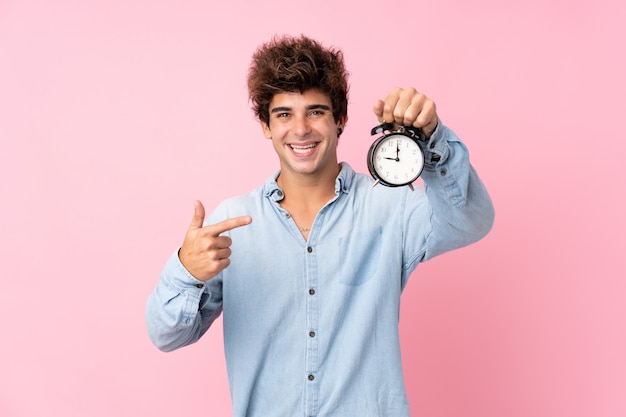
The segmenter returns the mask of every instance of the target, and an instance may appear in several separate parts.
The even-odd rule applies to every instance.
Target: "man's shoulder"
[[[217,204],[211,214],[210,222],[216,222],[228,218],[246,215],[253,215],[258,213],[264,201],[267,193],[265,189],[267,185],[263,184],[243,193],[234,195],[227,197]]]
[[[264,193],[264,186],[262,185],[254,188],[246,192],[228,197],[223,200],[218,204],[217,208],[224,207],[231,207],[246,206],[258,202],[259,199],[263,197]]]

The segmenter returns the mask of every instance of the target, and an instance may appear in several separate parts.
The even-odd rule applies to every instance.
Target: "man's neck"
[[[325,173],[319,176],[303,175],[296,175],[286,172],[280,174],[277,181],[284,194],[284,198],[281,202],[281,205],[296,208],[309,209],[314,208],[318,210],[334,196],[336,179],[341,167],[337,164],[337,171]]]

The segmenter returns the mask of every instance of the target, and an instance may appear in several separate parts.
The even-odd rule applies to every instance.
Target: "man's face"
[[[269,106],[269,125],[261,122],[266,138],[271,139],[280,161],[282,175],[296,174],[301,175],[337,175],[337,156],[336,152],[338,135],[338,128],[343,126],[345,119],[335,123],[333,115],[331,101],[327,95],[316,90],[308,90],[301,94],[286,92],[275,94]]]

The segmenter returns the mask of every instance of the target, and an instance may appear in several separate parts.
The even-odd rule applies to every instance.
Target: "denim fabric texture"
[[[159,281],[147,304],[147,323],[151,339],[161,350],[170,351],[197,341],[220,314],[223,320],[225,350],[234,417],[259,417],[329,416],[340,417],[408,417],[409,409],[403,378],[398,327],[401,294],[410,276],[419,279],[419,273],[412,274],[418,264],[443,253],[478,241],[491,229],[494,218],[493,206],[486,190],[470,163],[466,147],[450,129],[440,123],[424,148],[427,164],[422,174],[424,186],[391,188],[380,185],[372,187],[373,181],[368,175],[356,173],[344,162],[335,184],[335,196],[318,212],[306,242],[293,219],[279,204],[284,195],[275,181],[279,173],[272,175],[265,184],[247,194],[226,200],[217,207],[205,223],[212,224],[230,217],[248,215],[254,218],[252,224],[227,232],[232,239],[231,265],[206,283],[197,280],[186,271],[175,252],[166,264]],[[439,155],[439,160],[433,163],[432,154]]]

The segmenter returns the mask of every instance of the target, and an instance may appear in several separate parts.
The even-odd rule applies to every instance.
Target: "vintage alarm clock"
[[[367,158],[367,164],[371,175],[375,180],[374,186],[379,183],[391,187],[398,187],[407,185],[413,190],[412,184],[420,175],[424,167],[424,154],[419,142],[425,145],[426,138],[421,129],[409,126],[397,126],[393,124],[383,122],[371,130],[371,135],[383,134],[374,141],[368,151]]]

